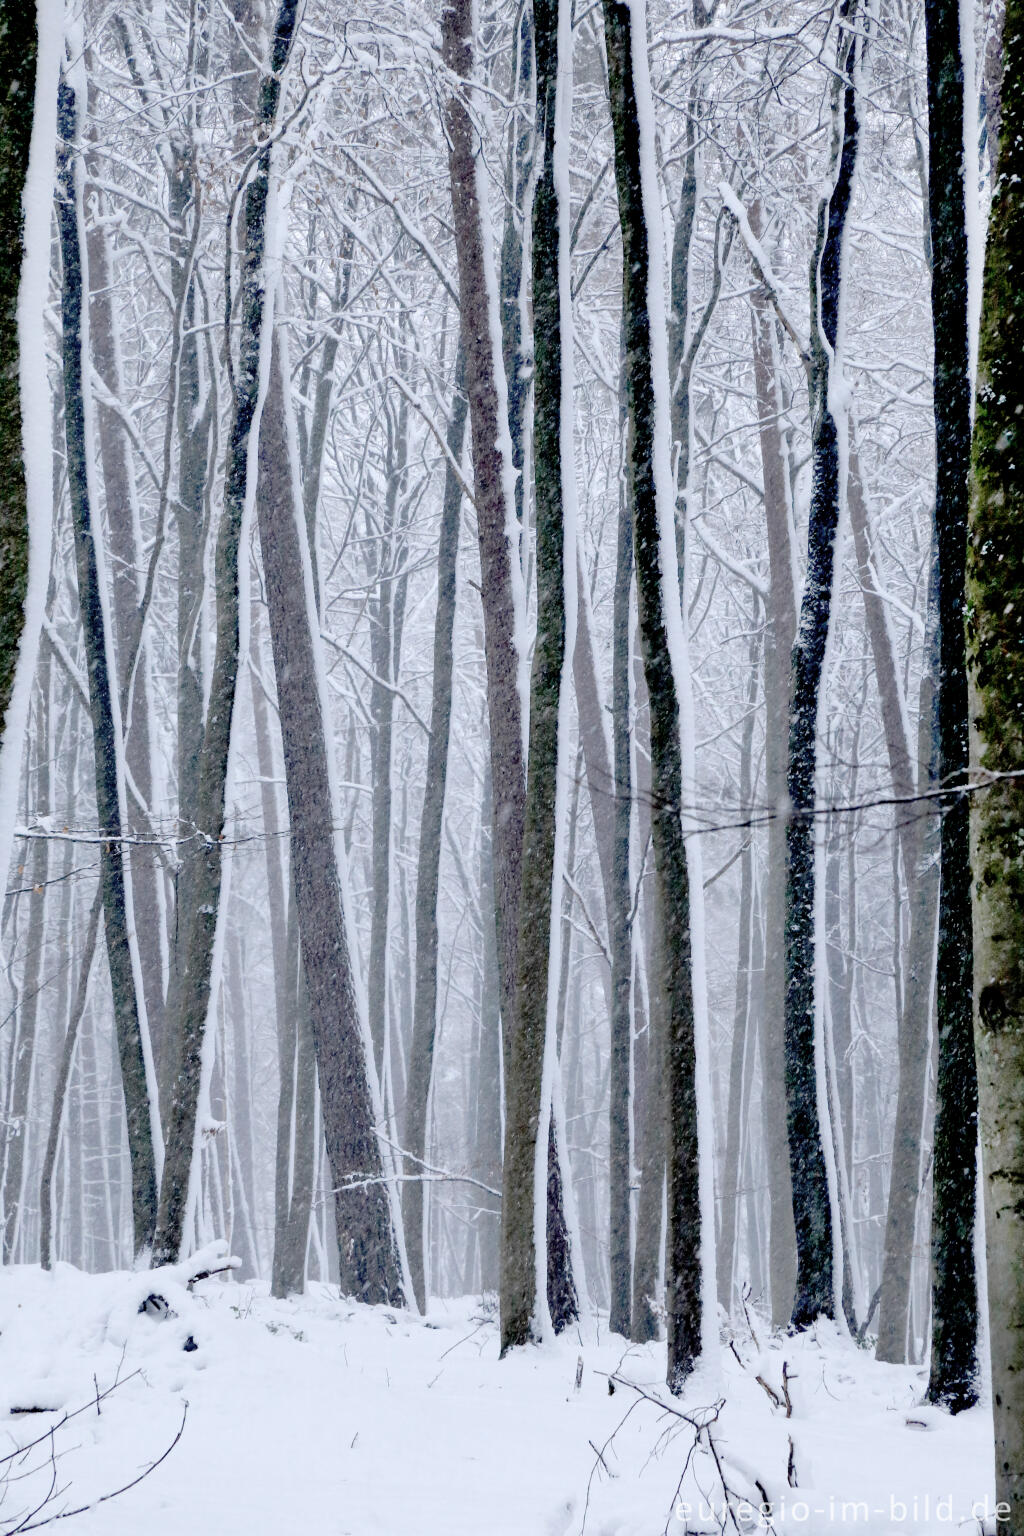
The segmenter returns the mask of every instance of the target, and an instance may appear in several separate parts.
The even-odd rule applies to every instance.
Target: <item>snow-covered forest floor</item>
[[[5,1452],[43,1437],[28,1457],[8,1459],[0,1532],[14,1532],[69,1508],[94,1506],[59,1529],[82,1536],[271,1536],[571,1536],[650,1536],[722,1530],[722,1477],[735,1497],[730,1530],[768,1528],[756,1508],[764,1494],[776,1504],[770,1527],[781,1533],[853,1530],[873,1536],[996,1528],[976,1516],[994,1503],[990,1413],[984,1406],[953,1419],[919,1408],[923,1370],[882,1364],[833,1330],[773,1339],[761,1319],[723,1339],[717,1382],[706,1370],[678,1403],[663,1388],[664,1345],[629,1347],[598,1325],[499,1363],[496,1319],[478,1297],[434,1305],[427,1319],[353,1305],[319,1284],[304,1299],[272,1300],[263,1286],[208,1278],[189,1291],[176,1270],[90,1275],[60,1264],[51,1274],[25,1265],[0,1274],[0,1411],[5,1419]],[[137,1477],[173,1442],[185,1413],[182,1435],[161,1464],[132,1489],[99,1505],[94,1502]],[[694,1426],[713,1420],[694,1452]],[[84,1410],[49,1436],[66,1411]],[[167,1305],[140,1309],[156,1293]],[[14,1409],[49,1409],[8,1418]]]

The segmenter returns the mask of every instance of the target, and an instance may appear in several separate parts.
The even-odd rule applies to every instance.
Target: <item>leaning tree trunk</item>
[[[986,251],[967,559],[967,581],[972,777],[981,782],[971,801],[974,939],[975,1027],[980,1105],[997,1499],[1010,1507],[998,1528],[1011,1536],[1024,1534],[1024,1102],[1024,862],[1024,741],[1020,732],[1024,705],[1024,489],[1018,463],[1024,418],[1024,292],[1020,280],[1024,243],[1024,13],[1020,0],[1008,0],[1005,19],[1001,141]]]
[[[425,1307],[423,1161],[426,1150],[426,1127],[436,1026],[438,933],[437,902],[452,700],[453,658],[452,644],[457,596],[457,568],[462,490],[455,466],[461,463],[468,407],[463,388],[463,367],[460,349],[455,370],[456,392],[447,433],[448,463],[446,469],[438,549],[432,704],[418,859],[416,891],[416,959],[413,1025],[406,1096],[405,1145],[415,1161],[404,1189],[403,1214],[410,1273],[418,1305]]]
[[[503,1353],[531,1337],[537,1303],[535,1234],[536,1184],[546,1168],[547,1207],[558,1202],[550,1181],[557,1175],[557,1160],[539,1140],[545,1120],[544,1063],[552,1053],[551,940],[560,930],[560,899],[553,903],[558,821],[564,798],[559,792],[560,748],[567,705],[566,648],[566,580],[576,581],[574,554],[569,477],[573,475],[571,421],[567,421],[563,371],[572,365],[563,348],[563,334],[571,347],[571,315],[566,312],[567,144],[562,137],[567,128],[568,104],[563,98],[572,64],[559,53],[572,44],[564,0],[533,0],[537,88],[536,152],[540,159],[533,223],[532,272],[535,367],[534,503],[535,507],[537,615],[531,682],[528,767],[521,871],[514,1026],[507,1056],[501,1276],[501,1345]],[[567,1253],[559,1269],[571,1273]],[[573,1310],[574,1299],[566,1298],[562,1310]]]
[[[634,65],[633,49],[646,47],[645,35],[633,36],[634,13],[627,4],[603,0],[618,204],[623,248],[623,298],[628,429],[628,484],[632,510],[640,634],[651,717],[652,833],[662,941],[660,982],[665,996],[667,1102],[672,1106],[668,1155],[668,1220],[666,1307],[668,1323],[668,1386],[679,1393],[701,1348],[701,1219],[698,1162],[696,1068],[687,856],[682,830],[682,768],[679,706],[666,609],[667,557],[675,562],[671,507],[660,505],[670,488],[656,483],[656,403],[650,314],[651,292],[649,238]]]
[[[851,194],[858,136],[854,83],[855,54],[850,0],[845,0],[837,49],[837,70],[832,83],[832,190],[818,205],[818,234],[811,263],[811,372],[812,482],[806,578],[792,660],[792,703],[787,780],[791,812],[786,828],[787,858],[785,1066],[787,1124],[797,1248],[797,1274],[792,1326],[809,1327],[819,1315],[834,1316],[833,1243],[830,1189],[818,1107],[825,1099],[816,1068],[815,933],[815,789],[820,692],[831,616],[835,548],[841,496],[839,434],[831,406],[830,389],[839,321],[844,230]]]
[[[349,946],[335,835],[337,814],[329,764],[328,721],[316,646],[317,614],[304,510],[299,487],[297,443],[285,395],[289,374],[283,335],[274,333],[269,382],[260,431],[260,487],[257,503],[284,754],[289,813],[292,881],[310,1023],[319,1074],[324,1130],[334,1190],[341,1291],[367,1303],[400,1304],[402,1291],[392,1212],[374,1120],[369,1074],[373,1069],[365,1051]],[[311,1131],[301,1126],[296,1104],[296,1135]]]
[[[115,1027],[127,1121],[135,1253],[139,1254],[152,1242],[157,1214],[156,1174],[150,1098],[127,911],[126,851],[122,838],[122,756],[106,598],[99,569],[100,533],[95,524],[91,500],[90,451],[84,377],[88,363],[80,174],[78,164],[78,105],[75,88],[62,76],[59,91],[59,135],[57,220],[63,269],[62,300],[62,336],[67,466],[75,544],[79,603],[85,644],[92,728],[98,825],[110,836],[100,847],[100,874]]]
[[[272,41],[268,72],[263,77],[257,114],[257,137],[264,144],[246,191],[241,331],[222,511],[216,551],[217,622],[215,651],[208,706],[197,768],[196,822],[201,838],[191,867],[190,912],[181,914],[189,926],[173,1039],[167,1043],[175,1062],[167,1120],[167,1142],[154,1253],[157,1262],[176,1261],[183,1239],[193,1161],[201,1072],[202,1050],[212,986],[214,947],[221,887],[221,842],[225,826],[228,765],[239,656],[239,556],[244,517],[251,490],[249,483],[250,434],[258,429],[261,400],[260,369],[266,298],[264,287],[265,225],[270,179],[270,131],[276,117],[284,70],[296,24],[298,0],[281,0]]]
[[[932,297],[936,463],[935,529],[939,586],[938,775],[941,788],[955,791],[965,781],[969,754],[964,609],[970,439],[970,396],[964,136],[964,95],[958,0],[925,0],[929,121],[928,203],[932,253]],[[938,1034],[932,1216],[932,1354],[927,1398],[956,1412],[976,1402],[978,1309],[974,1254],[978,1112],[972,1010],[972,940],[969,808],[966,796],[954,792],[942,802],[938,952],[936,966]]]

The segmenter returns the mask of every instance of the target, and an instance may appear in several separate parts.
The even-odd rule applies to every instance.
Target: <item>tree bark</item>
[[[740,857],[739,942],[737,959],[734,1019],[729,1068],[726,1142],[721,1181],[721,1217],[718,1244],[718,1300],[727,1313],[731,1313],[738,1223],[745,1071],[754,1005],[755,989],[752,984],[755,908],[755,879],[753,838],[748,832]],[[753,790],[753,735],[761,645],[757,632],[750,642],[751,669],[746,703],[747,711],[741,741],[739,803],[751,805]]]
[[[217,618],[215,654],[208,707],[199,755],[196,797],[197,851],[192,868],[185,962],[171,1048],[176,1054],[167,1117],[167,1143],[154,1254],[157,1262],[175,1262],[182,1244],[192,1166],[201,1072],[202,1045],[211,994],[214,944],[221,887],[221,844],[225,827],[227,774],[239,655],[239,550],[249,488],[249,438],[259,426],[260,368],[265,301],[264,281],[265,223],[270,177],[270,131],[277,115],[282,75],[287,60],[297,19],[297,0],[281,0],[273,33],[268,71],[262,78],[256,128],[264,143],[245,196],[245,247],[242,283],[242,323],[222,511],[216,554]]]
[[[783,446],[779,427],[780,401],[774,316],[765,292],[759,288],[752,297],[751,330],[769,565],[769,585],[764,656],[765,736],[765,799],[776,814],[785,803],[790,697],[789,663],[795,638],[797,602],[794,572],[793,534]],[[796,1245],[786,1117],[781,1111],[785,1100],[785,991],[786,831],[784,816],[775,814],[769,824],[765,900],[765,946],[763,1011],[760,1030],[766,1155],[769,1195],[768,1267],[772,1324],[785,1327],[791,1316],[796,1277]],[[750,211],[755,234],[761,233],[757,204]]]
[[[22,637],[29,570],[29,520],[22,425],[18,307],[24,257],[22,199],[28,171],[34,116],[38,43],[36,7],[19,0],[2,0],[0,7],[0,76],[7,84],[0,107],[0,568],[5,576],[0,586],[0,737],[4,734]],[[20,760],[21,742],[14,747]]]
[[[880,1291],[876,1359],[897,1363],[908,1361],[912,1266],[922,1174],[922,1145],[931,1043],[939,887],[939,821],[933,806],[930,813],[914,817],[917,827],[915,865],[905,871],[910,899],[910,927],[898,1037],[899,1075]],[[920,684],[917,781],[919,792],[935,791],[937,783],[938,718],[936,681],[939,670],[936,571],[934,560],[929,595],[925,666]],[[901,812],[909,819],[913,814],[911,806]]]
[[[1021,734],[1024,688],[1024,549],[1021,538],[1024,491],[1017,462],[1024,416],[1024,291],[1019,283],[1024,241],[1024,22],[1020,0],[1007,0],[999,157],[986,249],[967,553],[967,643],[970,672],[971,778],[981,786],[971,798],[975,992],[974,1019],[980,1100],[997,1500],[1009,1506],[998,1526],[1010,1536],[1024,1534],[1024,1100],[1024,868],[1020,853],[1024,832],[1024,745]]]
[[[140,646],[141,615],[138,584],[137,513],[133,463],[126,431],[112,405],[102,398],[96,404],[96,423],[111,562],[111,604],[126,765],[143,802],[149,806],[152,798],[150,695],[148,657],[139,654],[133,679],[128,670]],[[163,1040],[164,972],[161,943],[163,918],[159,898],[160,865],[153,848],[135,847],[129,857],[147,1019],[153,1041]],[[96,372],[114,402],[123,400],[123,376],[117,321],[113,306],[108,235],[102,223],[90,228],[87,237],[91,355]],[[129,804],[125,827],[134,836],[149,830],[137,807]]]
[[[92,727],[98,824],[110,837],[100,848],[100,875],[103,891],[104,923],[114,1010],[114,1019],[126,1113],[132,1184],[132,1211],[135,1252],[141,1254],[152,1243],[157,1213],[156,1176],[150,1102],[129,935],[125,868],[126,854],[122,834],[120,723],[115,714],[111,659],[112,647],[98,565],[97,544],[101,534],[94,521],[91,493],[84,376],[87,365],[86,275],[83,270],[81,188],[78,161],[78,103],[73,85],[62,75],[59,91],[58,120],[59,130],[57,219],[63,268],[62,301],[62,337],[67,463],[74,531],[79,602],[85,644]]]
[[[318,681],[314,633],[316,615],[311,562],[302,547],[308,533],[301,499],[294,425],[289,423],[285,391],[289,378],[282,334],[274,331],[269,382],[260,430],[260,487],[257,503],[284,754],[289,811],[292,881],[312,1035],[319,1073],[325,1137],[334,1187],[341,1290],[367,1303],[400,1304],[402,1291],[391,1207],[375,1128],[369,1078],[372,1065],[364,1052],[337,861],[325,705]],[[296,1103],[296,1146],[301,1127]]]
[[[633,1157],[630,1106],[633,1017],[632,1000],[633,952],[631,928],[631,871],[632,779],[630,713],[630,634],[633,563],[632,531],[629,504],[620,491],[612,627],[612,703],[614,767],[611,870],[606,885],[607,922],[611,957],[611,1040],[609,1162],[610,1235],[609,1240],[610,1290],[609,1328],[629,1337],[633,1311],[630,1240],[630,1191]],[[661,1169],[657,1174],[660,1216]],[[595,830],[600,825],[594,811]],[[593,783],[588,765],[588,784]]]
[[[540,158],[533,224],[532,275],[535,367],[534,499],[536,532],[537,621],[531,680],[528,766],[521,871],[514,1026],[508,1054],[504,1156],[501,1285],[501,1352],[527,1342],[534,1327],[536,1300],[535,1222],[538,1131],[548,1109],[547,1210],[558,1211],[560,1170],[553,1107],[542,1102],[543,1069],[550,1025],[549,980],[559,797],[560,745],[566,666],[566,579],[576,580],[575,567],[566,572],[566,550],[573,545],[565,530],[565,484],[574,471],[564,415],[563,369],[572,365],[562,351],[563,332],[571,336],[571,317],[562,308],[563,187],[559,183],[559,70],[572,67],[558,55],[571,33],[562,23],[563,0],[534,0],[533,14],[537,83],[536,153]],[[555,1258],[553,1278],[572,1274],[565,1229],[548,1219],[548,1255]],[[575,1296],[558,1296],[562,1321],[575,1312]]]
[[[785,1061],[787,1125],[797,1250],[797,1274],[792,1326],[808,1328],[820,1314],[834,1316],[833,1251],[831,1204],[819,1112],[819,1086],[816,1062],[815,945],[815,788],[820,691],[830,623],[835,547],[841,496],[838,430],[830,402],[830,382],[838,331],[844,230],[852,188],[858,133],[853,75],[855,42],[849,26],[851,5],[845,0],[837,48],[837,72],[832,84],[832,190],[819,202],[817,238],[811,264],[811,363],[812,489],[809,515],[807,572],[792,660],[792,701],[787,782],[791,812],[786,824],[787,867]]]
[[[426,1130],[436,1024],[438,931],[437,903],[452,701],[453,654],[452,645],[457,597],[457,568],[462,490],[452,463],[446,467],[438,550],[431,717],[419,845],[416,890],[416,960],[413,1028],[406,1098],[405,1144],[415,1160],[404,1188],[404,1223],[411,1278],[420,1309],[426,1304],[424,1254],[422,1161],[426,1155]],[[463,387],[463,365],[460,351],[455,370],[456,392],[448,427],[447,446],[451,461],[461,462],[468,409]]]
[[[649,236],[644,202],[633,48],[646,46],[646,38],[633,38],[633,13],[628,5],[605,0],[604,16],[619,214],[623,248],[623,298],[628,418],[628,482],[632,512],[640,631],[651,718],[652,834],[662,937],[662,984],[666,1001],[666,1080],[672,1112],[668,1152],[668,1235],[666,1289],[668,1328],[668,1386],[679,1393],[696,1360],[701,1344],[701,1232],[698,1165],[697,1116],[688,867],[682,828],[682,770],[678,691],[670,652],[662,573],[662,535],[655,475],[655,392],[651,348]]]
[[[44,835],[33,840],[31,855],[24,866],[28,875],[29,920],[25,941],[25,959],[20,999],[14,1016],[15,1032],[9,1069],[11,1081],[11,1099],[6,1118],[1,1205],[3,1215],[2,1263],[13,1263],[16,1239],[21,1228],[29,1102],[35,1056],[45,932],[45,919],[49,861],[49,841]],[[41,654],[36,700],[36,790],[34,807],[27,807],[27,822],[44,818],[53,810],[50,791],[51,742],[50,737],[52,648],[45,641]]]
[[[935,525],[939,588],[938,775],[941,788],[954,791],[965,781],[969,755],[964,600],[971,425],[967,293],[967,236],[964,173],[964,94],[959,11],[956,0],[925,0],[929,124],[928,204],[932,251],[932,298],[936,464]],[[942,801],[938,951],[936,969],[938,1040],[932,1210],[932,1351],[928,1399],[956,1412],[977,1402],[977,1291],[974,1257],[978,1109],[972,1011],[972,940],[969,808],[966,795],[954,793]]]

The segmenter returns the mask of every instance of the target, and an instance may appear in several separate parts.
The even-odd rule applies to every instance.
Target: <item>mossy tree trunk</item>
[[[682,828],[682,768],[678,692],[670,651],[662,568],[662,534],[655,475],[655,397],[649,305],[650,257],[633,59],[634,40],[633,13],[628,5],[605,0],[604,20],[615,153],[615,171],[623,249],[623,297],[628,434],[627,476],[632,514],[640,634],[651,719],[652,835],[662,942],[660,983],[665,997],[667,1102],[672,1106],[668,1150],[668,1237],[666,1267],[666,1310],[668,1322],[668,1386],[679,1393],[699,1354],[701,1339],[701,1246],[694,1025],[688,867]]]
[[[565,0],[534,0],[533,14],[537,86],[536,153],[540,160],[533,220],[532,271],[535,367],[534,503],[535,507],[537,618],[531,681],[528,769],[521,871],[514,1026],[509,1044],[504,1155],[501,1279],[501,1350],[525,1343],[532,1333],[537,1301],[534,1215],[536,1208],[537,1144],[544,1115],[542,1083],[549,1022],[549,980],[557,822],[560,724],[566,651],[566,579],[576,580],[575,566],[566,571],[564,479],[574,471],[562,458],[572,443],[564,429],[563,338],[569,318],[562,313],[562,190],[558,180],[559,73],[572,67],[558,52],[571,33],[560,22]],[[548,1208],[557,1207],[559,1192],[550,1186],[559,1169],[552,1137],[548,1161]],[[557,1274],[569,1274],[568,1252],[558,1252]],[[547,1234],[549,1244],[562,1236],[557,1230]]]
[[[1020,276],[1024,260],[1024,4],[1008,0],[1005,19],[1001,141],[986,252],[967,556],[967,642],[970,677],[971,769],[981,786],[971,798],[975,999],[974,1020],[980,1106],[997,1499],[1009,1505],[1008,1519],[998,1526],[1010,1536],[1024,1534],[1024,1037],[1024,736],[1024,539],[1024,486],[1018,462],[1024,439],[1024,292]]]

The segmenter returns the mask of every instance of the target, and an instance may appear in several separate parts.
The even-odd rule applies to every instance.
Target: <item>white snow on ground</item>
[[[726,1401],[700,1448],[680,1410],[701,1423],[715,1412],[697,1388],[679,1405],[661,1387],[664,1345],[628,1349],[600,1327],[591,1339],[566,1338],[499,1363],[495,1320],[472,1298],[435,1306],[426,1320],[349,1303],[324,1286],[288,1303],[268,1299],[264,1287],[208,1278],[189,1291],[180,1270],[91,1276],[62,1264],[50,1275],[28,1266],[0,1271],[0,1411],[7,1452],[41,1436],[44,1443],[23,1460],[8,1460],[0,1532],[11,1532],[56,1481],[57,1495],[35,1519],[90,1502],[135,1478],[171,1444],[188,1406],[182,1438],[158,1468],[131,1490],[55,1528],[85,1536],[411,1536],[655,1536],[722,1530],[722,1475],[735,1494],[733,1531],[770,1528],[757,1512],[763,1492],[777,1504],[771,1527],[781,1534],[856,1531],[861,1536],[911,1536],[983,1528],[971,1512],[994,1508],[990,1414],[981,1408],[953,1419],[916,1407],[925,1383],[921,1370],[881,1365],[831,1329],[800,1339],[772,1339],[757,1318],[722,1348],[721,1377]],[[165,1298],[168,1314],[157,1317],[139,1308],[153,1292]],[[86,1408],[54,1433],[55,1473],[47,1433],[65,1411]],[[785,1416],[783,1362],[793,1415]],[[11,1417],[19,1407],[50,1410]]]

